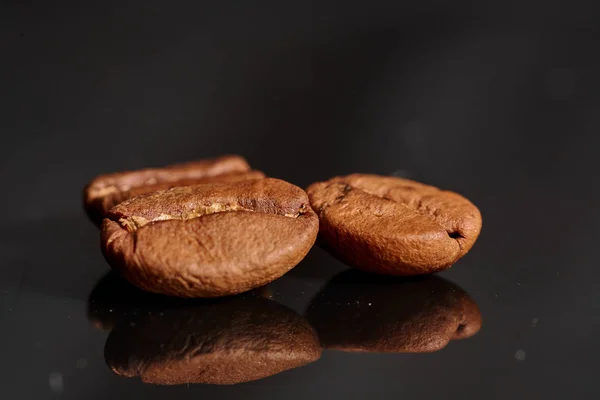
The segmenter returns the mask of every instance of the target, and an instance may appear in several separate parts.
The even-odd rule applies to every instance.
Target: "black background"
[[[427,1],[214,2],[106,1],[87,4],[4,0],[0,5],[0,181],[2,185],[0,231],[0,355],[0,396],[5,399],[86,398],[187,398],[210,395],[219,398],[430,398],[597,398],[600,315],[598,256],[600,190],[597,183],[600,118],[600,20],[592,1]],[[96,283],[109,270],[99,251],[97,229],[86,219],[81,206],[81,191],[86,182],[97,174],[214,156],[225,153],[242,153],[255,168],[301,186],[339,174],[362,172],[405,176],[462,193],[480,208],[484,221],[482,235],[471,252],[443,276],[464,288],[478,303],[484,320],[480,334],[432,354],[354,354],[326,351],[318,362],[263,380],[229,387],[201,386],[158,387],[114,376],[103,362],[104,333],[94,328],[86,318],[88,296]],[[345,266],[317,247],[294,271],[272,285],[275,299],[300,312],[324,283]]]

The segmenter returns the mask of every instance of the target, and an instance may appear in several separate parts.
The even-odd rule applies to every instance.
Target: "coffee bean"
[[[138,195],[177,186],[185,186],[205,183],[224,182],[233,182],[248,179],[255,179],[264,177],[263,172],[250,170],[248,163],[241,156],[224,156],[217,158],[172,165],[161,168],[153,168],[101,175],[93,179],[84,189],[84,207],[89,216],[95,223],[99,224],[110,208],[128,199]]]
[[[329,251],[348,264],[364,270],[383,274],[406,276],[433,273],[447,268],[468,252],[479,235],[481,227],[481,216],[478,209],[465,198],[455,193],[401,178],[359,174],[354,174],[311,185],[307,190],[313,208],[320,217],[320,241]]]
[[[161,306],[151,311],[144,302],[126,310],[130,317],[117,321],[107,339],[105,346],[105,362],[115,374],[125,377],[139,377],[146,383],[169,385],[190,383],[213,384],[234,384],[260,379],[319,360],[322,351],[317,334],[304,318],[293,311],[271,300],[247,294],[213,300],[199,299],[180,299],[177,306]],[[143,307],[144,312],[134,316],[139,307]]]
[[[314,243],[318,232],[318,218],[309,205],[307,194],[301,189],[282,180],[268,178],[234,183],[220,183],[181,187],[141,195],[121,203],[110,210],[102,225],[102,250],[109,264],[133,284],[147,291],[182,297],[216,297],[240,293],[265,284],[283,275],[301,261]]]
[[[356,270],[348,270],[332,278],[310,303],[306,315],[310,323],[317,330],[322,345],[326,348],[354,352],[411,353],[432,352],[442,349],[452,340],[467,338],[476,334],[481,328],[481,314],[474,300],[463,290],[455,284],[435,276],[429,276],[405,278],[393,277],[385,277]]]

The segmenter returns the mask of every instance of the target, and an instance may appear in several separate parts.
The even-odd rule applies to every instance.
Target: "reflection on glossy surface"
[[[307,311],[307,317],[318,333],[322,344],[325,348],[347,351],[382,352],[431,352],[439,350],[446,346],[450,340],[467,338],[477,333],[481,326],[481,315],[477,306],[472,298],[458,286],[442,278],[431,276],[406,279],[383,277],[354,270],[350,270],[341,273],[329,281],[321,292],[315,296]]]
[[[143,382],[161,384],[204,383],[219,384],[234,384],[263,378],[315,361],[320,357],[321,349],[316,333],[303,317],[283,306],[254,293],[215,300],[194,300],[176,299],[148,294],[136,289],[116,276],[109,274],[95,288],[90,296],[89,317],[96,326],[113,327],[105,346],[105,360],[114,373],[128,377],[140,376]]]
[[[145,314],[149,316],[153,313],[184,307],[189,307],[195,304],[206,304],[212,301],[208,299],[186,299],[155,294],[144,291],[134,286],[126,280],[120,277],[118,273],[111,271],[104,276],[94,287],[88,298],[88,319],[99,329],[110,331],[116,323],[121,322],[129,323],[132,319]],[[248,292],[254,296],[268,298],[272,297],[272,292],[268,286],[263,286]]]

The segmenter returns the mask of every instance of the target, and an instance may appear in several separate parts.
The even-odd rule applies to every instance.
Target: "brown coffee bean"
[[[216,297],[239,293],[261,286],[283,275],[302,260],[314,243],[318,232],[318,218],[310,207],[306,193],[298,187],[277,179],[266,178],[258,180],[179,187],[138,196],[119,204],[110,210],[102,225],[102,250],[109,264],[135,285],[147,291],[183,297]]]
[[[183,300],[178,307],[163,307],[135,316],[135,309],[131,310],[129,319],[120,321],[114,326],[105,344],[105,361],[115,374],[126,377],[140,377],[143,382],[164,385],[191,383],[216,384],[233,384],[260,379],[313,362],[320,358],[322,350],[316,333],[306,320],[295,312],[271,300],[246,294],[215,300]]]
[[[453,283],[435,276],[414,277],[410,278],[384,277],[356,270],[348,270],[334,277],[314,298],[308,308],[306,314],[309,321],[317,331],[322,344],[325,348],[356,352],[411,353],[432,352],[442,349],[452,340],[467,338],[476,334],[481,328],[481,314],[474,300],[464,291]]]
[[[447,268],[468,252],[478,237],[481,227],[481,216],[478,209],[465,198],[455,193],[401,178],[359,174],[355,174],[310,185],[307,191],[313,208],[320,217],[320,241],[329,251],[348,264],[364,270],[383,274],[404,276],[433,273]]]
[[[151,168],[139,170],[101,175],[93,179],[84,189],[84,207],[89,216],[95,223],[99,224],[110,208],[128,199],[138,195],[177,186],[184,186],[207,183],[222,182],[233,182],[248,179],[255,179],[265,177],[261,171],[251,171],[249,165],[242,157],[230,155],[217,158],[172,165],[161,168]]]

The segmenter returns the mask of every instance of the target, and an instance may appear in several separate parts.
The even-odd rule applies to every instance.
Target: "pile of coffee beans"
[[[92,221],[101,226],[101,249],[110,266],[134,285],[146,291],[179,297],[206,298],[226,296],[250,291],[281,277],[303,259],[318,238],[321,245],[345,263],[359,269],[384,275],[407,276],[430,274],[448,268],[470,250],[479,235],[482,221],[479,211],[471,202],[458,194],[397,177],[360,174],[337,177],[310,185],[306,191],[288,182],[268,177],[253,169],[241,156],[224,156],[218,158],[156,168],[102,175],[92,180],[84,189],[84,206]]]

